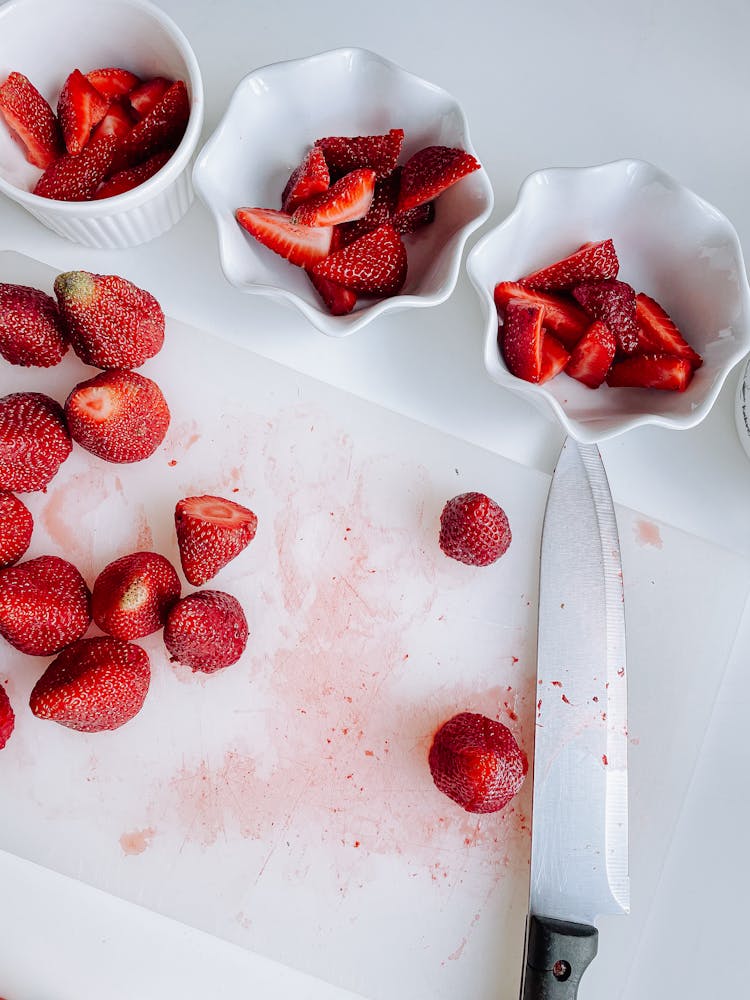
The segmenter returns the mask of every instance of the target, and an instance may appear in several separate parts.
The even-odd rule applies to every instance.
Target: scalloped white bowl
[[[196,160],[193,176],[196,191],[211,212],[217,225],[221,266],[229,282],[244,292],[264,295],[293,304],[322,332],[332,337],[348,336],[382,314],[406,308],[432,306],[444,301],[454,289],[467,237],[486,220],[493,207],[492,189],[484,169],[476,171],[439,196],[434,223],[406,239],[410,270],[402,294],[381,300],[360,300],[351,315],[330,316],[304,272],[253,240],[237,224],[233,212],[243,206],[279,208],[282,190],[289,176],[316,139],[329,135],[378,134],[399,126],[406,130],[401,162],[425,145],[438,144],[461,147],[473,154],[466,118],[458,102],[444,91],[371,52],[356,48],[343,48],[296,60],[277,63],[255,70],[238,84],[224,117]]]
[[[489,375],[498,383],[521,395],[548,415],[555,414],[568,434],[583,443],[595,443],[648,423],[681,430],[693,427],[707,415],[729,373],[750,347],[750,291],[738,235],[725,215],[662,171],[647,162],[629,159],[580,169],[551,169],[534,172],[523,182],[512,214],[475,244],[467,259],[468,274],[480,298],[485,323],[484,360]],[[497,282],[516,279],[565,256],[587,241],[597,241],[612,236],[620,262],[619,278],[656,299],[671,316],[688,341],[705,359],[685,393],[636,389],[590,389],[563,373],[543,385],[531,384],[509,373],[497,344],[498,319],[492,293]]]

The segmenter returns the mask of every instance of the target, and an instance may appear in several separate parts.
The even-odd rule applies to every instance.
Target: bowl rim
[[[557,418],[567,434],[583,444],[596,444],[642,426],[651,425],[677,430],[685,430],[695,427],[708,415],[732,370],[747,355],[750,348],[750,318],[739,329],[739,343],[718,371],[717,376],[704,397],[689,414],[676,416],[667,414],[645,413],[622,418],[615,426],[599,430],[593,421],[585,423],[567,414],[562,404],[542,385],[528,383],[511,374],[501,360],[497,346],[497,312],[493,297],[494,283],[488,288],[479,273],[482,256],[504,230],[509,229],[524,209],[531,190],[542,177],[553,175],[580,175],[636,169],[644,171],[687,196],[702,212],[711,213],[723,226],[737,260],[739,275],[738,292],[745,316],[750,317],[750,290],[741,243],[736,229],[725,214],[663,169],[644,159],[625,157],[581,167],[547,167],[535,170],[526,176],[519,187],[515,203],[508,215],[485,233],[474,245],[467,256],[466,267],[471,283],[479,297],[484,317],[485,332],[483,350],[485,368],[493,381],[525,398],[538,408],[540,403]]]

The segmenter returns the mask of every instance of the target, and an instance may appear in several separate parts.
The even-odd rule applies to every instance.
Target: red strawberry
[[[0,569],[9,566],[16,562],[24,555],[28,548],[31,540],[33,529],[33,519],[31,514],[23,503],[11,493],[4,491],[0,491]]]
[[[333,231],[330,227],[309,227],[296,225],[288,214],[272,209],[254,208],[239,208],[235,214],[237,221],[244,229],[264,246],[300,267],[312,267],[328,255]]]
[[[58,122],[51,107],[26,77],[19,73],[13,71],[0,88],[0,111],[12,133],[18,138],[25,148],[26,160],[36,166],[44,170],[63,153],[63,142]]]
[[[404,212],[430,201],[468,174],[480,168],[480,164],[472,155],[461,149],[442,146],[430,146],[420,150],[409,159],[403,168],[397,212]]]
[[[257,528],[257,516],[250,510],[232,501],[209,495],[180,499],[175,508],[175,524],[182,566],[186,577],[191,584],[199,586],[211,579],[228,563],[247,547],[255,536]]]
[[[27,286],[0,283],[0,354],[13,365],[49,367],[60,363],[68,348],[67,338],[54,300],[43,292]]]
[[[72,450],[70,436],[66,427],[62,407],[55,401],[42,393],[24,392],[11,394],[0,399],[0,489],[23,493],[44,490]]]
[[[518,377],[530,382],[538,383],[541,377],[542,363],[542,346],[544,310],[542,306],[512,299],[506,306],[502,342],[502,352],[509,371]]]
[[[248,626],[242,607],[235,598],[224,592],[208,590],[192,594],[179,601],[169,612],[164,631],[164,641],[172,660],[187,665],[195,671],[210,673],[228,666],[239,660],[246,646],[248,637]]]
[[[179,599],[181,588],[179,577],[169,561],[161,555],[153,552],[137,552],[112,561],[97,577],[92,592],[92,613],[95,622],[104,632],[121,640],[132,640],[151,634],[163,627],[167,612],[174,602]]]
[[[88,81],[103,95],[111,100],[131,93],[140,83],[139,78],[134,74],[120,67],[107,67],[94,70],[86,74]]]
[[[176,148],[181,141],[187,127],[190,114],[190,105],[186,85],[181,81],[175,81],[164,93],[158,101],[121,141],[117,162],[118,169],[135,166],[166,148]]]
[[[104,136],[90,143],[78,155],[64,155],[50,165],[39,179],[34,189],[33,193],[41,197],[64,201],[84,201],[92,199],[100,184],[113,168],[118,141],[114,136]]]
[[[688,360],[663,354],[634,355],[614,364],[607,375],[607,384],[612,387],[635,387],[677,391],[681,392],[686,390],[693,376],[693,368]]]
[[[83,732],[97,732],[117,729],[135,716],[143,705],[150,685],[150,664],[146,653],[140,646],[109,637],[94,637],[79,641],[68,647],[49,665],[32,690],[30,698],[31,711],[37,718],[52,720],[71,729]]]
[[[312,197],[298,207],[291,218],[296,225],[312,226],[331,226],[353,221],[363,218],[369,210],[373,197],[375,182],[375,172],[369,169],[354,170],[343,176],[326,191]]]
[[[397,231],[403,234],[409,234],[414,232],[426,225],[430,224],[434,221],[435,215],[435,201],[431,201],[406,211],[397,212],[392,219],[392,224]]]
[[[375,171],[376,177],[381,178],[391,172],[395,167],[399,157],[404,137],[404,130],[399,128],[382,135],[347,137],[328,137],[317,140],[315,145],[322,149],[333,180],[355,169],[369,168]]]
[[[394,295],[403,287],[407,273],[407,259],[406,250],[399,235],[390,224],[386,223],[332,254],[315,266],[314,274],[367,296],[381,296]]]
[[[560,297],[528,289],[517,282],[500,282],[494,288],[494,299],[500,318],[504,318],[506,308],[511,299],[543,307],[544,313],[543,322],[545,327],[554,333],[556,337],[566,348],[571,349],[590,324],[590,318],[576,305]]]
[[[486,566],[498,560],[509,547],[512,537],[508,519],[502,508],[491,498],[480,492],[470,492],[454,497],[446,503],[441,514],[439,541],[441,550],[448,556],[468,565],[477,566]]]
[[[331,183],[328,168],[322,150],[314,146],[306,155],[302,162],[292,173],[284,189],[282,196],[282,211],[290,215],[306,199],[316,194],[326,191]]]
[[[615,357],[616,349],[615,337],[606,324],[601,321],[594,321],[573,350],[565,370],[567,374],[593,389],[597,388],[603,383]]]
[[[91,137],[91,143],[102,137],[111,135],[118,139],[128,134],[133,126],[133,121],[123,104],[116,101],[110,105],[106,114],[93,131]]]
[[[622,353],[629,354],[636,350],[638,342],[638,334],[635,317],[636,313],[635,290],[628,284],[618,280],[611,279],[604,281],[588,281],[579,284],[572,289],[573,296],[593,319],[603,320],[615,336],[618,348]]]
[[[690,362],[694,370],[702,366],[703,360],[700,355],[691,348],[669,316],[656,301],[643,293],[638,293],[636,297],[636,320],[638,327],[638,351],[646,353],[662,353],[682,358]]]
[[[84,363],[103,368],[137,368],[160,351],[164,338],[164,314],[156,299],[148,292],[119,276],[94,274],[86,271],[71,271],[59,275],[55,280],[54,288],[62,318],[75,351]]]
[[[489,813],[502,809],[520,790],[528,770],[527,760],[510,730],[501,723],[476,713],[463,712],[451,718],[439,728],[434,737],[428,760],[432,777],[438,789],[470,813]]]
[[[387,222],[392,222],[396,207],[400,182],[401,167],[396,167],[391,173],[377,180],[375,184],[373,196],[370,206],[365,216],[358,220],[344,225],[337,231],[341,237],[343,245],[350,243]]]
[[[174,149],[166,149],[133,168],[125,169],[116,173],[102,184],[94,196],[96,200],[115,196],[136,187],[153,176],[164,166],[174,153]]]
[[[129,102],[138,121],[144,118],[158,103],[172,84],[172,81],[161,77],[156,77],[148,80],[133,89],[128,96]]]
[[[154,453],[163,440],[169,425],[170,415],[166,401],[156,383],[132,371],[113,369],[99,373],[96,377],[76,385],[65,402],[65,413],[72,438],[82,447],[104,460],[116,463],[129,463],[144,460]]]
[[[356,293],[351,290],[326,279],[317,276],[311,271],[306,272],[310,280],[329,311],[333,315],[345,315],[352,311],[357,301]]]
[[[6,691],[4,687],[0,684],[0,749],[4,748],[13,731],[15,722],[15,716]]]
[[[109,107],[109,100],[95,88],[92,83],[76,68],[66,79],[59,97],[57,111],[68,154],[75,155],[80,153],[88,141],[92,130],[104,117]]]
[[[570,354],[560,342],[550,334],[545,332],[542,341],[542,358],[539,385],[552,379],[564,369],[570,358]]]
[[[42,556],[0,571],[0,634],[15,648],[30,655],[52,655],[81,637],[86,631],[91,620],[89,591],[83,578],[75,566],[63,559],[53,556]]]
[[[589,242],[584,244],[570,256],[535,272],[520,280],[528,288],[544,291],[568,289],[582,282],[615,278],[619,269],[619,263],[612,239],[597,242]]]

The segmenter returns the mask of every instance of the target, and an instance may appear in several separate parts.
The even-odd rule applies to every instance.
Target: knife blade
[[[582,974],[596,954],[599,935],[593,921],[600,915],[629,912],[627,777],[627,711],[625,653],[625,617],[619,540],[612,498],[600,454],[595,446],[580,445],[569,438],[564,444],[553,476],[544,519],[541,553],[538,650],[530,899],[521,1000],[575,1000]]]

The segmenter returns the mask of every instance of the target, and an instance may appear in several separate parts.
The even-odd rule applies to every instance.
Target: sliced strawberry
[[[175,510],[175,524],[182,566],[186,577],[191,584],[199,586],[211,579],[226,565],[244,550],[254,538],[257,530],[257,517],[251,510],[235,502],[216,496],[206,495],[179,500]]]
[[[0,491],[0,569],[9,566],[21,559],[29,547],[33,530],[33,517],[25,505],[11,493],[4,491]]]
[[[136,552],[117,559],[104,568],[95,581],[92,593],[92,614],[97,625],[106,633],[122,640],[138,639],[163,628],[169,608],[180,598],[181,586],[177,573],[166,557],[154,552]]]
[[[435,205],[434,200],[420,205],[410,210],[398,212],[393,216],[392,223],[395,229],[402,234],[407,234],[412,233],[425,226],[432,223],[435,217]]]
[[[61,155],[64,149],[59,124],[51,107],[38,91],[23,74],[12,72],[0,87],[0,111],[12,133],[17,137],[25,148],[26,159],[32,164],[44,170]]]
[[[308,277],[329,311],[333,315],[345,315],[352,311],[357,301],[356,293],[352,290],[321,277],[316,276],[312,271],[307,271]]]
[[[206,590],[188,596],[177,603],[169,613],[164,632],[164,641],[172,662],[179,662],[197,671],[211,673],[237,662],[244,651],[248,637],[247,620],[240,604],[233,596],[220,591]]]
[[[631,354],[636,350],[638,343],[638,332],[635,319],[636,313],[635,290],[628,284],[618,280],[611,279],[603,281],[589,281],[581,283],[572,288],[572,294],[592,319],[602,320],[609,328],[616,338],[618,349],[625,354]]]
[[[264,246],[288,260],[294,265],[310,269],[319,261],[323,260],[329,252],[333,231],[331,227],[310,227],[296,225],[288,214],[273,209],[255,208],[239,208],[235,214],[238,224]]]
[[[176,81],[166,90],[161,98],[121,141],[117,164],[118,170],[137,165],[166,148],[177,148],[186,130],[190,114],[190,105],[186,85],[181,81]]]
[[[403,168],[397,212],[404,212],[430,201],[468,174],[480,168],[480,164],[472,155],[461,149],[442,146],[430,146],[420,150],[409,159]]]
[[[4,686],[0,685],[0,749],[4,748],[14,729],[15,717],[11,704]]]
[[[540,385],[552,379],[564,369],[570,358],[570,354],[560,342],[550,334],[545,332],[542,341],[542,355],[541,370],[539,380]]]
[[[394,169],[399,157],[404,138],[403,128],[391,129],[387,134],[352,137],[328,137],[317,140],[315,145],[322,149],[333,180],[353,170],[367,168],[374,170],[377,178],[384,177]]]
[[[612,239],[602,241],[585,243],[571,255],[549,266],[539,270],[521,279],[521,283],[527,287],[543,291],[550,291],[567,289],[582,282],[615,278],[620,267]]]
[[[115,101],[109,107],[107,113],[92,133],[90,142],[94,142],[103,136],[112,135],[119,139],[129,133],[133,126],[134,122],[128,111],[122,103]]]
[[[62,201],[83,201],[92,199],[98,187],[111,170],[114,164],[118,141],[114,136],[105,136],[94,142],[90,143],[77,155],[64,155],[50,165],[36,184],[33,193],[39,196]]]
[[[104,96],[111,100],[130,94],[141,82],[137,76],[129,71],[119,67],[107,67],[94,70],[86,74],[88,81]]]
[[[367,213],[374,198],[375,172],[367,168],[350,172],[339,179],[328,190],[310,198],[297,208],[292,217],[294,224],[308,226],[332,226],[362,219]]]
[[[91,82],[76,68],[65,81],[58,102],[58,115],[68,153],[74,155],[80,153],[88,141],[92,130],[106,115],[110,101],[94,87]]]
[[[55,300],[43,292],[32,287],[0,283],[0,354],[13,365],[49,367],[59,364],[68,349],[68,338],[62,323]]]
[[[407,256],[405,248],[399,234],[387,223],[332,254],[315,266],[314,271],[316,277],[322,277],[367,296],[387,296],[396,294],[404,285],[407,273]]]
[[[82,636],[87,630],[91,620],[89,591],[83,578],[74,565],[56,556],[41,556],[0,571],[0,634],[15,648],[29,655],[40,656],[53,655]]]
[[[693,376],[693,368],[688,360],[663,354],[636,355],[615,363],[606,378],[607,384],[612,387],[634,387],[677,391],[681,392],[686,390]]]
[[[137,121],[143,119],[158,103],[172,84],[173,81],[160,77],[156,77],[148,80],[133,89],[128,95],[128,99]]]
[[[603,383],[615,357],[616,349],[616,339],[606,324],[596,320],[588,329],[573,350],[566,370],[567,374],[593,389],[597,388]]]
[[[645,353],[661,353],[683,358],[688,361],[694,369],[700,368],[704,360],[684,339],[677,327],[668,315],[656,301],[643,293],[638,293],[636,297],[636,320],[638,327],[638,351]]]
[[[504,317],[506,308],[509,302],[514,299],[533,305],[543,306],[544,312],[543,325],[555,334],[556,338],[568,349],[572,349],[590,324],[590,319],[578,306],[564,298],[547,294],[529,289],[517,282],[500,282],[494,288],[494,299],[500,318]]]
[[[305,200],[328,189],[330,185],[330,177],[328,167],[322,150],[315,145],[306,155],[302,162],[292,173],[284,189],[282,196],[282,211],[291,214]]]
[[[357,221],[345,224],[339,231],[344,245],[352,242],[383,224],[392,221],[395,212],[400,184],[401,167],[396,167],[392,172],[376,181],[372,200],[366,215]]]
[[[44,490],[71,453],[72,448],[62,409],[56,401],[43,394],[35,392],[22,392],[8,395],[0,399],[0,489],[22,493]]]
[[[167,149],[156,154],[144,162],[132,168],[122,170],[114,174],[101,185],[94,196],[95,200],[111,197],[121,194],[138,186],[156,174],[168,161],[174,153],[174,149]]]
[[[537,304],[530,304],[521,300],[511,300],[506,306],[502,346],[503,354],[509,371],[518,377],[530,382],[538,383],[541,376],[544,308]]]

